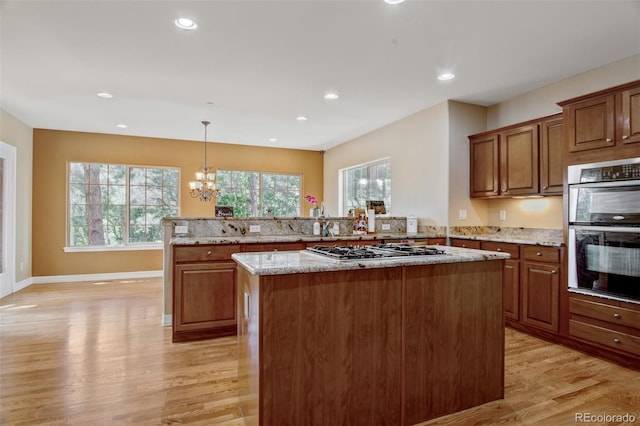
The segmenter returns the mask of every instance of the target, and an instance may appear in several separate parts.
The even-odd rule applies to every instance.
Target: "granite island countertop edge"
[[[437,264],[471,262],[509,259],[510,255],[506,253],[453,247],[446,247],[446,254],[440,255],[418,256],[409,256],[405,258],[396,258],[353,260],[344,261],[326,258],[316,254],[302,250],[298,251],[265,252],[251,253],[238,253],[232,254],[232,259],[240,266],[255,275],[278,275],[351,270],[384,268],[406,266],[420,266]]]

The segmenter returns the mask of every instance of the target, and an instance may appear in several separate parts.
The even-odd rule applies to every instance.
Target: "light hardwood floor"
[[[161,326],[162,304],[162,283],[159,279],[35,285],[0,300],[0,425],[160,425],[181,424],[204,425],[243,425],[237,397],[236,337],[224,338],[191,343],[171,343],[171,329]],[[506,329],[506,352],[505,399],[427,422],[421,425],[575,425],[577,413],[635,416],[635,425],[640,425],[640,373],[512,330]]]

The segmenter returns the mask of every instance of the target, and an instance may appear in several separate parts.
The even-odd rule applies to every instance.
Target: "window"
[[[268,216],[269,212],[276,216],[286,217],[299,216],[301,200],[300,196],[301,180],[301,174],[283,174],[249,171],[233,171],[217,170],[217,180],[219,191],[217,205],[224,205],[233,206],[235,217],[261,217]]]
[[[391,166],[389,158],[341,170],[342,192],[342,209],[343,215],[348,215],[350,210],[359,209],[366,209],[366,200],[380,200],[384,201],[387,214],[391,212]]]
[[[136,245],[162,242],[163,233],[161,221],[163,217],[179,216],[179,169],[88,163],[79,163],[71,162],[68,169],[69,195],[69,247],[117,246]]]

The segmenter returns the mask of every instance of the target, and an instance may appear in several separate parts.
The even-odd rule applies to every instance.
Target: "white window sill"
[[[120,251],[133,251],[156,250],[163,250],[163,243],[154,243],[152,244],[137,245],[115,246],[93,246],[71,247],[63,247],[63,251],[66,253],[79,252],[97,252]]]

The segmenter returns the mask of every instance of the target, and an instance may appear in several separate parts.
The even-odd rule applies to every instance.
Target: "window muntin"
[[[347,215],[355,209],[366,209],[366,200],[380,200],[384,201],[387,214],[391,213],[391,164],[389,159],[385,159],[345,169],[342,170],[342,180],[343,184],[342,193],[342,209],[343,215]]]
[[[234,206],[234,217],[265,217],[270,213],[275,216],[284,217],[300,216],[301,174],[287,174],[266,172],[217,170],[217,179],[219,191],[217,201],[218,205]]]
[[[69,222],[68,243],[70,247],[116,246],[156,243],[162,242],[162,217],[179,216],[179,169],[171,168],[131,166],[108,164],[70,162],[68,170],[69,194]]]

